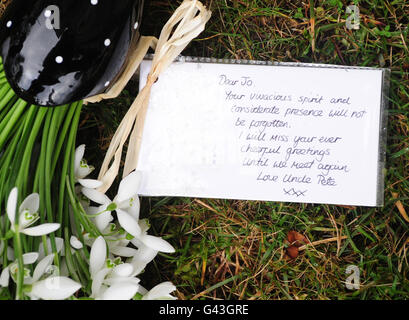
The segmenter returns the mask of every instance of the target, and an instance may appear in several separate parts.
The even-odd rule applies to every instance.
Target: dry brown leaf
[[[398,199],[395,203],[396,206],[400,213],[404,219],[405,221],[409,222],[409,216],[408,216],[404,207],[401,201],[399,200]],[[398,193],[392,193],[393,198],[396,199],[399,197]]]

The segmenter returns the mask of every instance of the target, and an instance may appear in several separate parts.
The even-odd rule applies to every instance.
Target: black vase
[[[31,104],[43,106],[57,106],[66,104],[99,94],[109,89],[124,68],[131,44],[138,39],[144,0],[13,0],[0,20],[0,50],[7,79],[16,94]]]

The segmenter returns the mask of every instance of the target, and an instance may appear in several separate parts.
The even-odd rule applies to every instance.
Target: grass
[[[307,62],[390,68],[392,72],[388,124],[388,138],[384,208],[375,208],[248,201],[236,201],[178,198],[143,198],[143,215],[150,218],[154,233],[164,236],[178,249],[173,255],[161,255],[144,274],[142,283],[149,283],[148,287],[168,279],[178,286],[177,296],[182,299],[409,299],[409,222],[405,221],[409,200],[409,140],[408,136],[409,88],[409,4],[406,0],[384,1],[353,1],[360,9],[361,24],[359,30],[348,30],[345,26],[347,2],[338,0],[323,1],[225,0],[205,1],[214,13],[205,32],[188,47],[184,54],[209,57],[298,62]],[[79,139],[88,145],[88,161],[95,165],[100,165],[109,140],[137,92],[137,83],[131,83],[119,98],[86,107]],[[180,1],[152,0],[146,4],[142,34],[158,36],[162,27]],[[295,230],[314,241],[345,236],[345,240],[327,242],[305,250],[295,259],[285,258],[285,239],[289,230]],[[359,266],[361,273],[361,290],[351,291],[345,288],[346,268],[351,264]]]

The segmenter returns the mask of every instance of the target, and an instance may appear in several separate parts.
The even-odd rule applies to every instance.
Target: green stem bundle
[[[59,223],[61,227],[56,234],[50,234],[51,251],[55,254],[54,264],[59,268],[60,262],[57,250],[56,237],[63,237],[66,244],[70,241],[68,237],[72,229],[69,216],[70,212],[74,212],[74,219],[78,225],[85,223],[85,227],[89,227],[81,213],[75,213],[82,208],[74,192],[75,183],[74,164],[76,138],[82,106],[82,101],[54,108],[48,108],[30,105],[17,97],[5,79],[3,67],[0,61],[0,216],[0,237],[4,240],[5,248],[9,245],[14,246],[15,260],[18,265],[17,282],[15,295],[17,299],[23,298],[24,270],[22,255],[29,252],[37,252],[41,244],[46,255],[50,254],[46,236],[36,238],[28,237],[17,231],[12,239],[4,238],[10,227],[10,223],[6,217],[6,206],[10,191],[17,186],[18,192],[18,206],[30,193],[38,193],[40,197],[40,222]],[[88,274],[71,268],[73,279],[82,279],[85,286],[88,282]],[[11,265],[5,249],[1,257],[3,266]],[[77,264],[74,257],[68,253],[70,264]],[[95,228],[90,227],[88,231],[95,233]],[[14,224],[18,225],[18,213]]]

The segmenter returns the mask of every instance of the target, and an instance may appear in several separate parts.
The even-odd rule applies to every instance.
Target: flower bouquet
[[[138,192],[141,176],[134,163],[128,164],[115,196],[112,200],[105,194],[118,174],[123,146],[133,128],[135,133],[140,134],[143,123],[140,112],[147,108],[150,88],[163,70],[203,28],[211,14],[197,1],[186,0],[171,19],[159,40],[149,37],[140,37],[138,30],[142,15],[143,1],[133,0],[114,1],[102,0],[79,1],[71,0],[56,0],[51,7],[47,1],[35,0],[28,5],[22,0],[14,0],[5,9],[2,1],[0,24],[0,187],[0,298],[5,299],[105,299],[175,299],[171,294],[177,288],[169,282],[160,284],[149,291],[141,286],[138,277],[159,252],[171,253],[176,250],[165,240],[148,234],[150,222],[139,217],[140,207]],[[131,77],[149,47],[156,47],[156,53],[150,80],[138,97],[118,129],[97,180],[88,178],[94,168],[86,163],[84,144],[76,148],[76,139],[83,103],[115,97]],[[133,159],[138,150],[128,151],[127,159]]]

